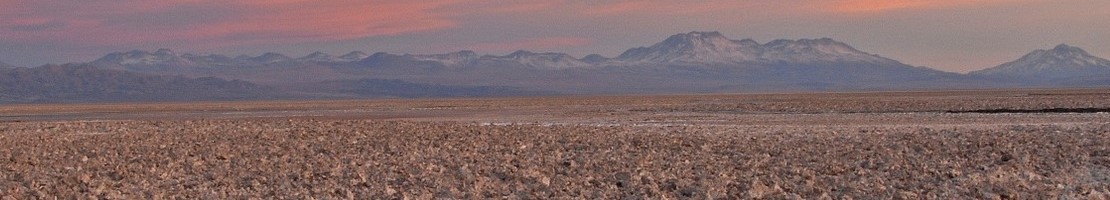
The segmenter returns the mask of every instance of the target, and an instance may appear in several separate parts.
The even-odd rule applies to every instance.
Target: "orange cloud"
[[[488,52],[491,51],[509,51],[525,49],[544,49],[581,46],[588,45],[593,41],[588,38],[576,37],[546,37],[544,38],[535,38],[523,40],[505,42],[487,43],[482,43],[470,45],[465,49],[471,50]]]

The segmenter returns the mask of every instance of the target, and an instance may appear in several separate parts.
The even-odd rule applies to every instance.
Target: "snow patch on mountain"
[[[420,55],[406,55],[414,59],[420,61],[428,61],[440,63],[445,66],[452,67],[457,67],[466,66],[475,63],[479,57],[478,54],[472,51],[460,51],[444,54]]]
[[[112,53],[94,61],[95,64],[110,64],[130,66],[135,65],[163,65],[184,66],[188,66],[192,64],[190,61],[181,57],[171,50],[165,49],[160,49],[152,53],[146,51],[136,50],[125,52],[120,52]]]
[[[591,64],[582,61],[572,56],[561,53],[538,53],[521,50],[517,51],[505,56],[486,56],[482,57],[482,60],[504,61],[510,61],[534,68],[547,69],[562,69],[591,66]]]
[[[338,61],[348,62],[352,62],[364,59],[370,56],[366,53],[361,51],[353,51],[351,52],[338,57],[337,60]]]
[[[317,51],[315,52],[310,54],[303,57],[298,58],[294,59],[297,61],[306,62],[333,62],[337,59],[335,57],[329,54]]]

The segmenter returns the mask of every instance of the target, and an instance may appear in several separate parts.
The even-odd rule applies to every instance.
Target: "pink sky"
[[[966,71],[993,66],[1035,49],[1066,43],[1084,48],[1097,55],[1110,57],[1110,41],[1103,39],[1110,31],[1110,0],[807,0],[785,1],[740,0],[718,1],[522,1],[462,0],[437,1],[271,0],[80,0],[0,0],[0,61],[26,66],[54,63],[87,61],[114,51],[167,48],[193,53],[257,54],[263,52],[279,52],[295,56],[315,51],[338,53],[356,50],[372,52],[417,53],[439,53],[464,49],[491,54],[503,54],[520,49],[540,52],[557,51],[579,56],[596,53],[612,57],[629,48],[650,45],[671,34],[693,31],[719,31],[734,39],[752,38],[761,41],[783,38],[789,39],[829,37],[846,42],[862,50],[897,59],[912,65],[922,65],[949,71]]]

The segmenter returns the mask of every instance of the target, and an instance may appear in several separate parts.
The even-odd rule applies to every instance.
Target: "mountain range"
[[[842,42],[827,38],[789,40],[783,39],[762,43],[750,39],[732,40],[717,32],[690,32],[673,35],[651,46],[632,48],[613,58],[594,54],[579,58],[564,53],[519,51],[504,55],[482,55],[468,50],[426,55],[352,52],[337,56],[319,52],[300,57],[292,57],[276,53],[237,56],[180,54],[171,50],[115,52],[87,63],[79,64],[84,69],[176,80],[182,84],[190,84],[188,80],[224,81],[238,83],[240,88],[248,87],[269,88],[265,94],[254,94],[235,98],[342,98],[539,95],[564,94],[618,94],[816,91],[901,90],[1027,87],[1085,87],[1110,85],[1110,61],[1092,55],[1075,46],[1060,45],[1052,49],[1034,51],[1015,61],[967,74],[952,73],[908,65],[895,60],[862,51]],[[0,89],[0,95],[21,96]],[[28,96],[35,92],[19,93]]]
[[[272,88],[243,81],[230,81],[217,78],[189,78],[177,76],[167,76],[149,75],[132,72],[100,69],[89,65],[79,64],[68,64],[66,65],[50,65],[32,68],[14,68],[0,69],[0,102],[108,102],[131,101],[187,101],[220,100],[268,99],[290,98],[290,96]]]

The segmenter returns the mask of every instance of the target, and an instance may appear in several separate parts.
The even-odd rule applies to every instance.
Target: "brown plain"
[[[1110,89],[1074,89],[1070,90],[1017,90],[843,93],[544,97],[526,98],[313,101],[232,102],[52,105],[1,105],[0,110],[0,193],[5,199],[61,198],[154,199],[176,198],[201,199],[281,198],[364,199],[500,198],[521,199],[581,198],[594,199],[856,199],[1107,199],[1110,192],[1110,113],[1077,111],[1110,108]],[[1001,112],[966,112],[997,109]]]

